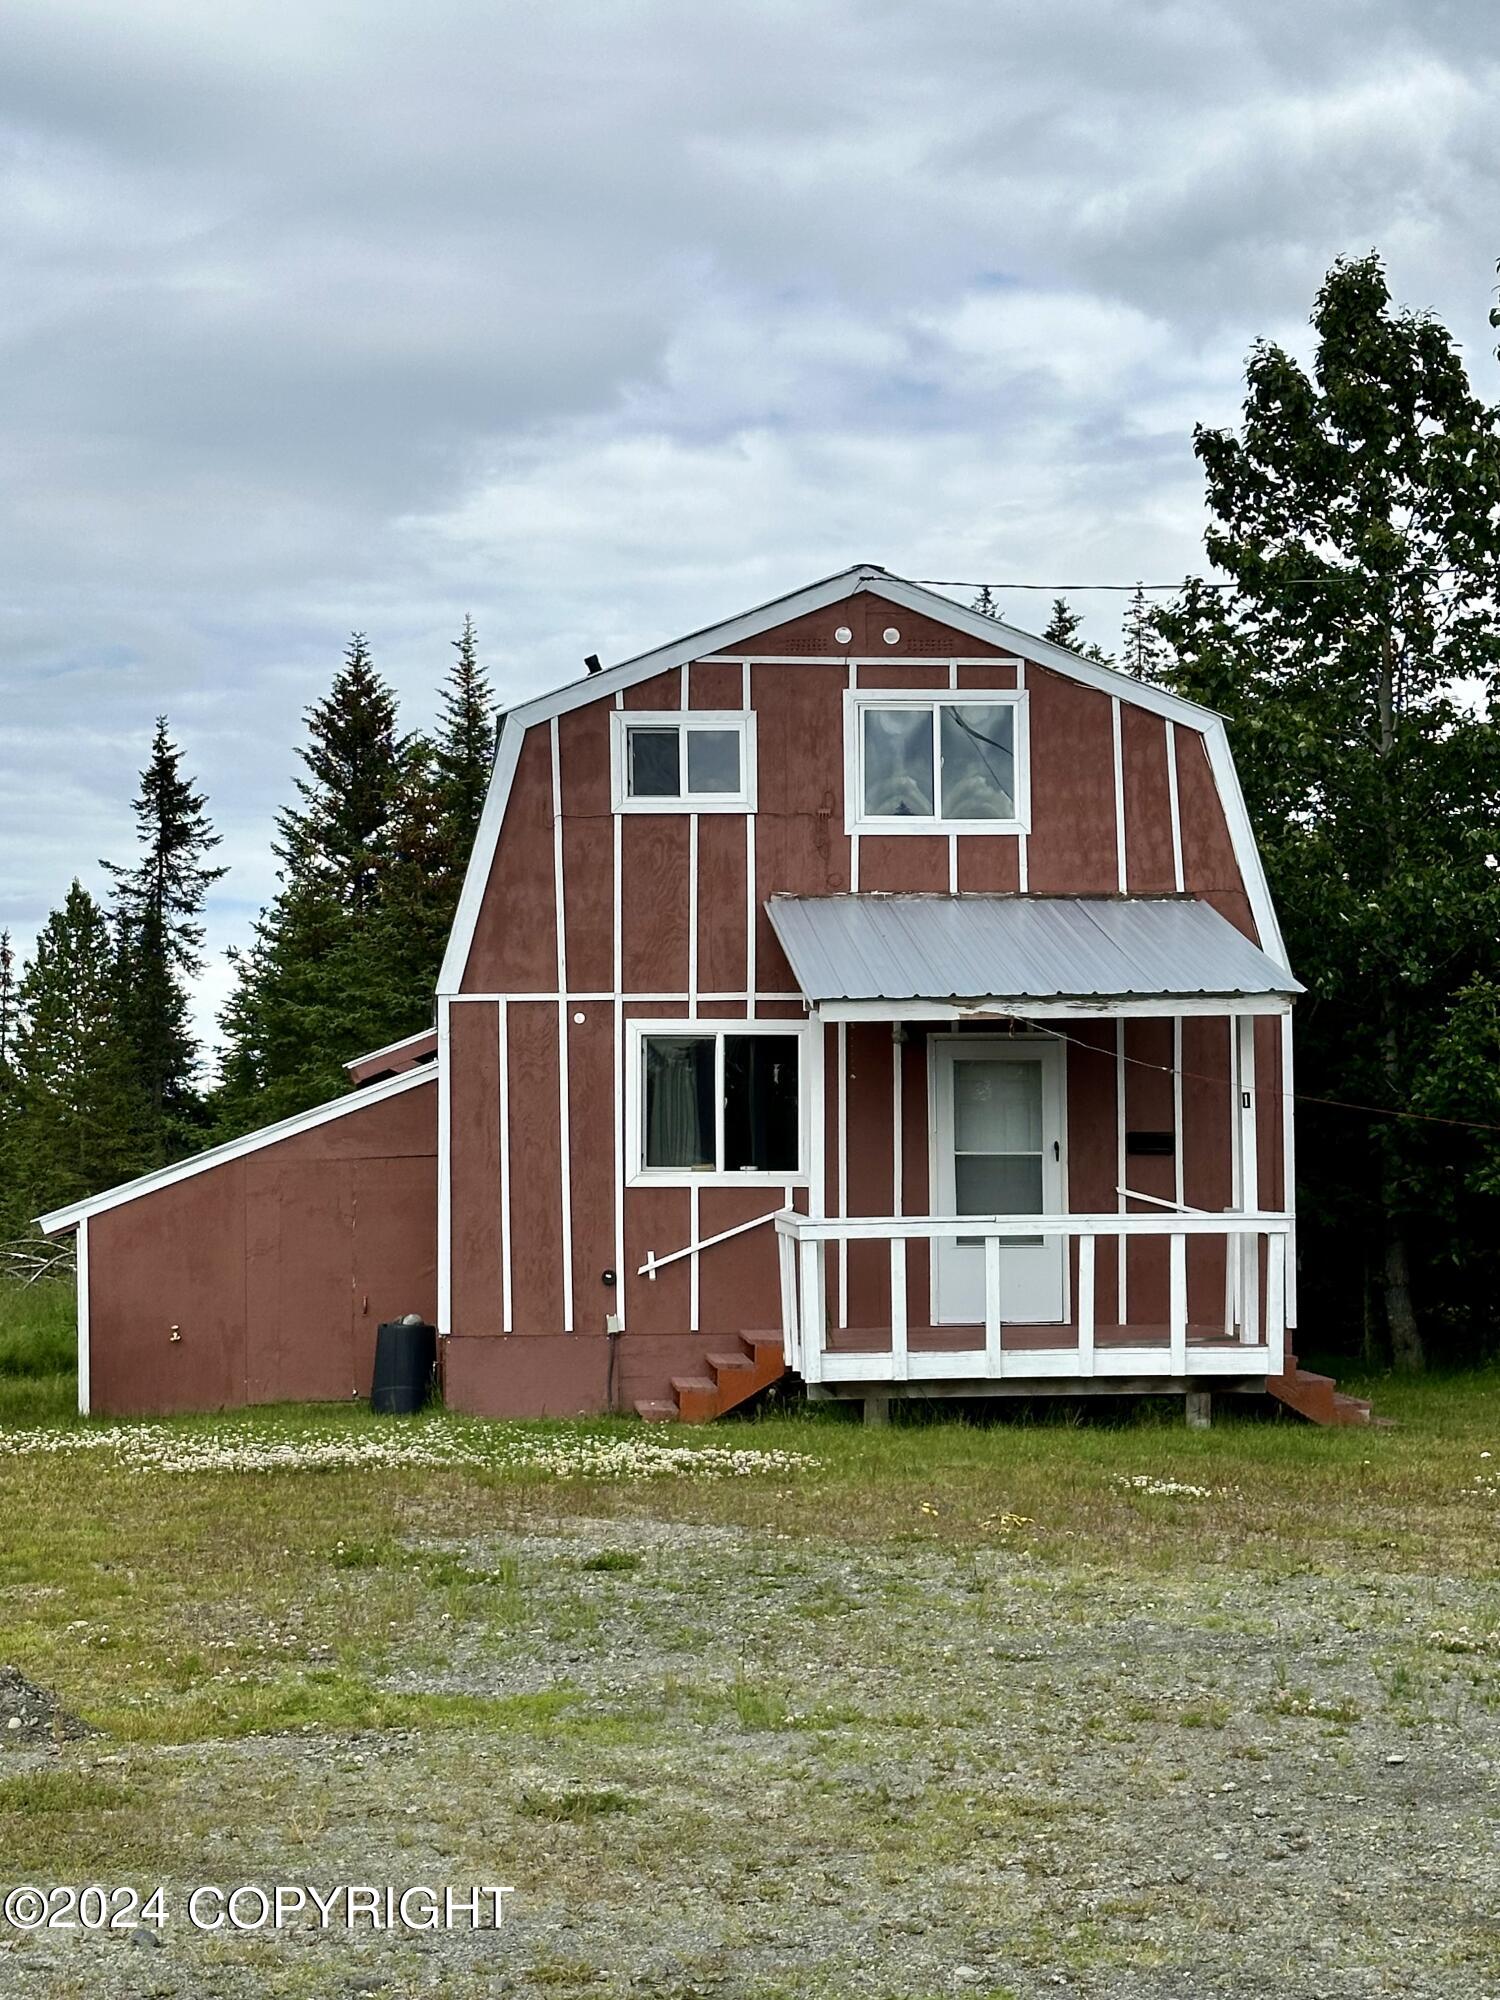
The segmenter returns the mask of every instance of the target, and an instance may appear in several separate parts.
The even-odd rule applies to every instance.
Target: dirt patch
[[[38,1744],[80,1739],[93,1733],[87,1725],[60,1704],[48,1690],[34,1683],[13,1666],[0,1665],[0,1751],[36,1748]]]

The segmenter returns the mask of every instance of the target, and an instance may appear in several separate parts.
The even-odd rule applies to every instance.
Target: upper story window
[[[846,817],[849,831],[892,833],[1015,833],[1029,828],[1029,787],[1026,696],[1020,691],[957,691],[937,693],[855,689],[846,696]]]
[[[755,740],[753,711],[643,711],[615,710],[612,717],[614,807],[618,811],[653,812],[745,812],[755,810]]]

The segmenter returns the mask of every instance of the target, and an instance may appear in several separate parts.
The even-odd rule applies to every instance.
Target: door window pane
[[[741,737],[737,730],[690,728],[687,732],[687,753],[688,791],[694,794],[737,794],[741,789],[740,752]]]
[[[627,733],[628,771],[628,789],[631,797],[677,798],[681,791],[680,760],[680,739],[677,727],[631,727]]]
[[[863,708],[863,809],[866,815],[882,817],[933,817],[935,805],[933,790],[933,710],[926,708]]]
[[[941,709],[942,814],[947,819],[1010,819],[1015,817],[1014,711],[1010,706],[944,704]]]
[[[725,1037],[724,1166],[729,1171],[748,1169],[792,1173],[799,1171],[800,1136],[797,1039],[788,1035],[731,1034]]]
[[[1042,1065],[1038,1061],[968,1058],[955,1058],[953,1068],[955,1148],[961,1153],[1040,1153],[1042,1146]]]
[[[645,1043],[645,1110],[644,1161],[647,1168],[705,1170],[715,1169],[715,1047],[713,1037],[649,1037]]]
[[[1043,1213],[1043,1176],[1041,1155],[1004,1156],[975,1154],[958,1156],[955,1162],[955,1192],[958,1215],[1030,1215]]]

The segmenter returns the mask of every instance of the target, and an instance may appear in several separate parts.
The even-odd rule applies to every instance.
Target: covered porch
[[[774,899],[769,912],[814,1018],[814,1114],[826,1136],[806,1200],[776,1217],[786,1364],[822,1392],[1030,1393],[1258,1386],[1284,1370],[1295,1313],[1290,1010],[1297,983],[1206,903],[1191,898],[853,897]]]

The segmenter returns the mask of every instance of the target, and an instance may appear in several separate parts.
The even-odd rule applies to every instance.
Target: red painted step
[[[1294,1355],[1288,1354],[1284,1374],[1267,1378],[1267,1392],[1308,1421],[1321,1426],[1367,1424],[1372,1420],[1370,1402],[1339,1391],[1333,1379],[1325,1375],[1301,1369]]]
[[[647,1421],[708,1422],[749,1399],[786,1372],[781,1334],[755,1332],[740,1336],[738,1348],[720,1348],[703,1356],[703,1373],[672,1377],[671,1386],[673,1401],[641,1399],[635,1405],[638,1416]]]

